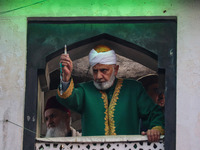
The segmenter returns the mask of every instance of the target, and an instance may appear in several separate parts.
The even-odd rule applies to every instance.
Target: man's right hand
[[[161,133],[160,132],[158,129],[150,129],[145,132],[143,131],[140,133],[143,135],[147,135],[148,141],[151,142],[159,142]]]
[[[62,54],[60,58],[60,63],[62,63],[63,69],[62,67],[63,76],[63,80],[64,82],[68,82],[70,80],[72,71],[73,69],[73,65],[72,61],[69,56],[69,54]]]

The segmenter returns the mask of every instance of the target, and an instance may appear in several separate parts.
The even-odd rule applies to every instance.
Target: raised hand
[[[64,82],[68,82],[70,80],[72,71],[73,69],[73,65],[72,61],[69,56],[69,54],[62,54],[60,58],[60,63],[62,63],[63,69],[62,67],[63,76],[63,80]]]

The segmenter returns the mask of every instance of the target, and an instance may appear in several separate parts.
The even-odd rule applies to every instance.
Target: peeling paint
[[[27,121],[29,122],[31,118],[30,116],[27,116]]]
[[[32,122],[35,122],[36,120],[34,115],[32,118]]]
[[[200,123],[200,113],[198,113],[197,123],[195,125],[195,131],[196,129],[195,135],[198,136],[196,137],[200,139],[200,129],[199,131]]]
[[[17,74],[18,78],[17,83],[19,87],[19,90],[23,91],[24,87],[24,80],[25,76],[23,75],[25,75],[23,71],[18,72],[18,76]]]
[[[173,49],[171,49],[170,52],[170,56],[173,57]]]
[[[0,98],[4,97],[3,96],[3,91],[1,85],[0,87]]]
[[[6,148],[7,142],[10,142],[6,140],[8,139],[8,122],[5,121],[3,122],[3,126],[2,130],[3,136],[2,135],[3,139],[3,150],[7,149]],[[10,108],[6,109],[3,115],[3,120],[8,120],[10,117],[9,118],[10,114],[9,109]]]

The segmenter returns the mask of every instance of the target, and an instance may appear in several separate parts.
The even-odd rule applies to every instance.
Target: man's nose
[[[98,80],[102,78],[102,75],[100,71],[98,71],[97,74],[97,78]]]
[[[46,122],[48,127],[53,123],[53,119],[49,118]]]

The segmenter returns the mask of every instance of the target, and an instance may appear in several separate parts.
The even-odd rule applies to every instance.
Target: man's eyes
[[[51,114],[49,117],[45,117],[45,121],[48,121],[48,119],[52,119],[56,117],[56,115],[55,114]]]
[[[107,72],[109,70],[107,69],[102,69],[99,71],[103,72]]]
[[[99,71],[97,70],[93,70],[93,73],[97,73]]]
[[[99,71],[103,73],[105,73],[109,70],[107,69],[100,69]],[[93,73],[98,73],[98,70],[93,70]]]

